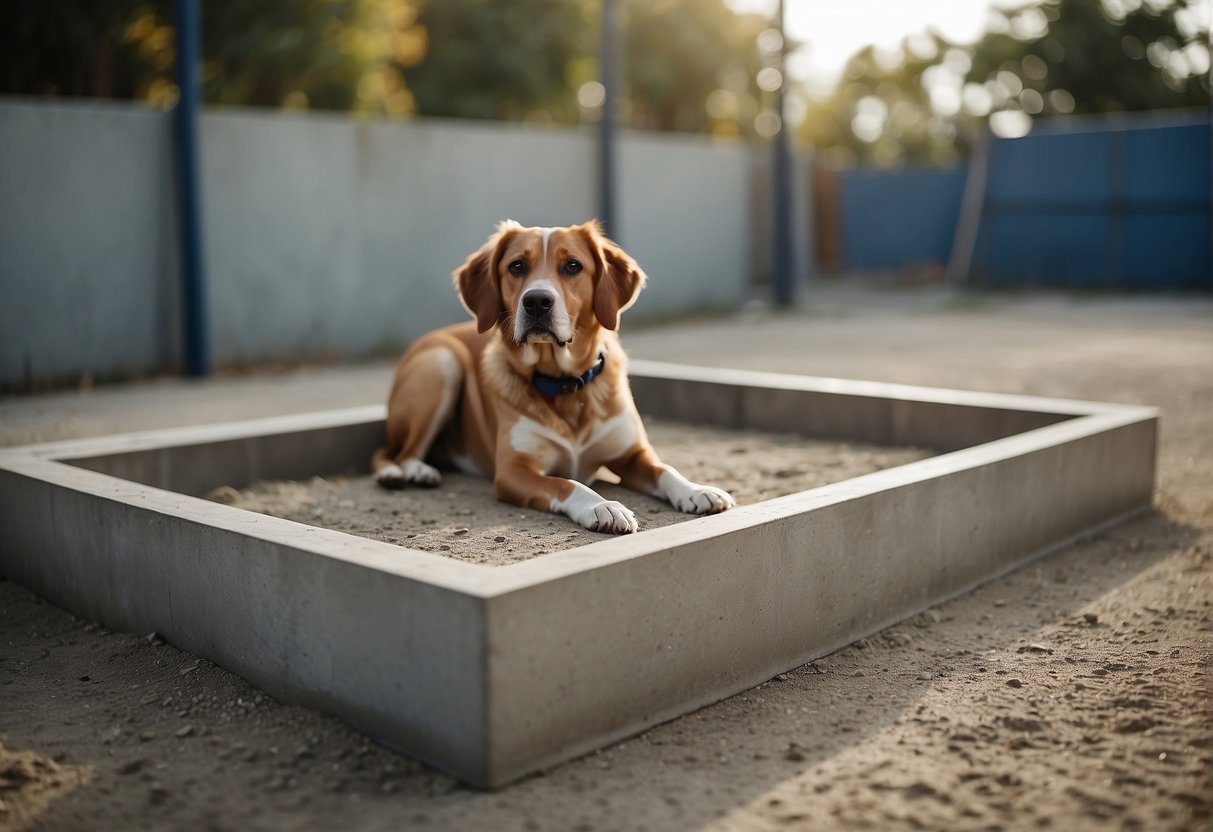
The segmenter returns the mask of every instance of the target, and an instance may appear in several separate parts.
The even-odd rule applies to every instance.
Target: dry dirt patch
[[[92,780],[52,801],[33,828],[41,830],[426,830],[734,832],[781,830],[1168,830],[1213,830],[1213,308],[1207,299],[984,297],[961,312],[934,309],[918,296],[866,294],[807,314],[747,323],[719,322],[628,335],[636,357],[973,389],[1162,406],[1157,509],[759,687],[492,794],[465,789],[450,778],[380,747],[330,718],[275,702],[232,674],[143,634],[110,633],[0,580],[0,742],[96,772]],[[0,439],[12,444],[364,404],[379,399],[392,370],[386,365],[305,374],[297,379],[257,378],[164,388],[149,386],[0,403]]]
[[[440,488],[388,491],[377,486],[369,476],[255,483],[241,492],[227,487],[214,495],[241,508],[476,563],[503,565],[601,540],[603,536],[546,513],[505,505],[494,500],[490,483],[485,479],[447,471]],[[912,462],[932,455],[927,450],[824,441],[787,433],[723,429],[646,419],[649,437],[663,458],[693,480],[723,487],[743,506]],[[596,487],[605,497],[622,502],[636,513],[643,531],[693,519],[658,499],[600,482]]]

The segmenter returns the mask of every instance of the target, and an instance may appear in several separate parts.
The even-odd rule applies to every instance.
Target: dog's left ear
[[[599,274],[593,300],[593,311],[601,325],[610,330],[618,329],[620,314],[634,303],[648,277],[632,257],[616,244],[603,235],[597,221],[581,226],[593,242],[596,255],[599,259]]]
[[[478,331],[484,333],[493,327],[504,312],[494,277],[492,267],[496,246],[493,240],[469,256],[464,265],[454,272],[453,278],[460,299],[465,307],[476,318]]]
[[[504,245],[522,227],[515,222],[508,220],[499,225],[495,233],[480,249],[469,256],[466,261],[452,276],[459,298],[467,310],[476,318],[478,331],[483,334],[498,323],[506,312],[501,300],[496,270]]]

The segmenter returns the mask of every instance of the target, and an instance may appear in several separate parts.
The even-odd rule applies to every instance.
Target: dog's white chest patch
[[[528,417],[521,417],[510,430],[510,443],[515,451],[529,455],[537,459],[541,471],[546,474],[566,477],[583,482],[592,477],[601,465],[622,455],[636,443],[637,436],[633,420],[629,413],[621,413],[606,420],[598,422],[581,434],[571,439],[556,432]]]

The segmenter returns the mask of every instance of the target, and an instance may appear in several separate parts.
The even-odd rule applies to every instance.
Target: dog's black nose
[[[551,292],[536,289],[527,292],[523,297],[522,301],[524,310],[530,315],[550,313],[554,305],[555,297]]]

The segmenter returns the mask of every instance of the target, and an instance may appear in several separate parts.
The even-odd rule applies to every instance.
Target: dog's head
[[[518,345],[547,342],[563,346],[597,325],[615,331],[620,313],[633,303],[647,277],[630,255],[604,236],[596,220],[579,226],[550,228],[524,227],[512,220],[501,223],[493,236],[454,273],[455,286],[463,303],[476,319],[480,333],[499,326],[504,338]]]

